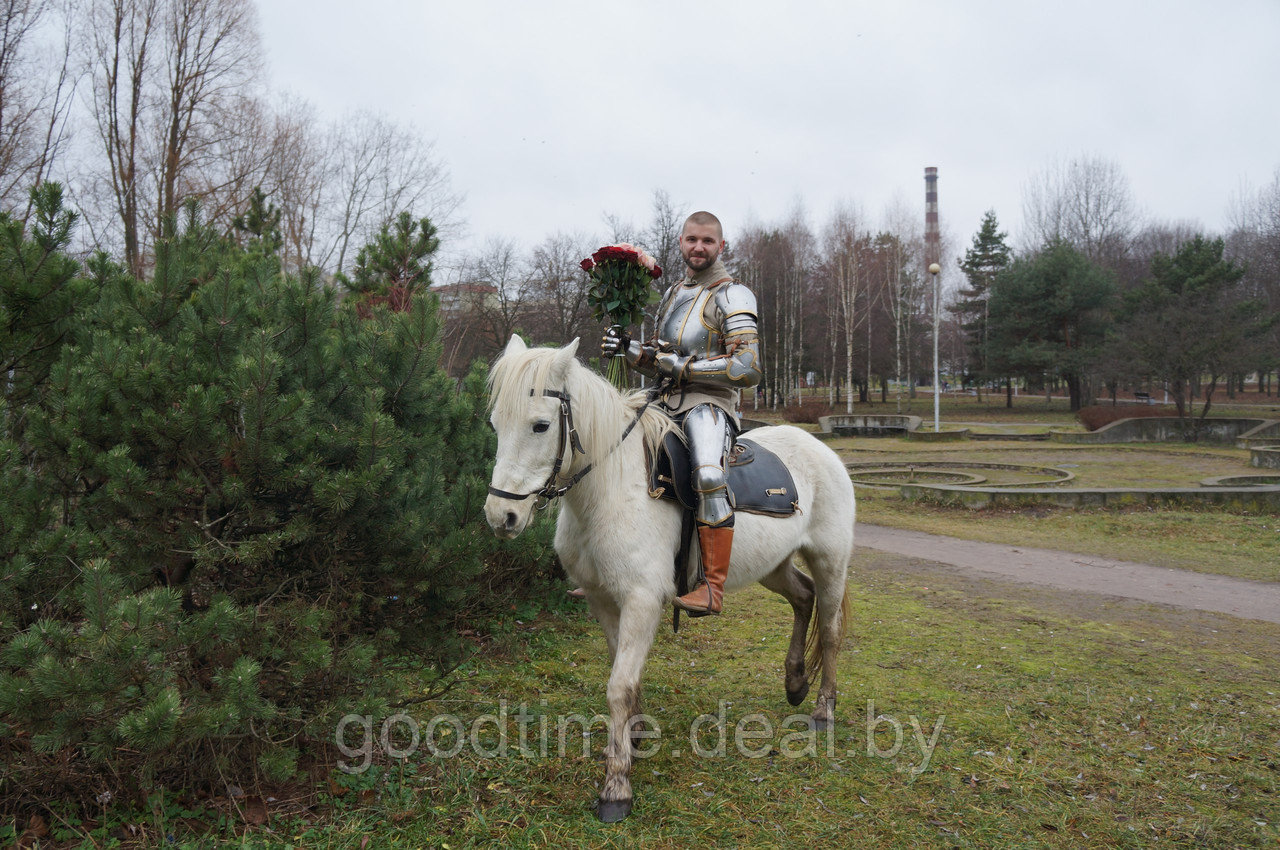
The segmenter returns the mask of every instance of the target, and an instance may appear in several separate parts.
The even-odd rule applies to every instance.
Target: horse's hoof
[[[614,823],[622,821],[631,813],[632,803],[630,799],[615,801],[602,800],[598,800],[596,813],[599,820],[605,823]]]
[[[799,690],[795,691],[787,690],[787,700],[792,707],[800,705],[805,699],[809,691],[810,685],[806,682]]]

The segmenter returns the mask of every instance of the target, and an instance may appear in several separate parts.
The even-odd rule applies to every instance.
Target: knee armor
[[[698,496],[697,520],[699,524],[709,526],[732,526],[733,512],[727,484],[726,464],[732,441],[733,429],[726,414],[715,405],[703,404],[693,408],[684,416],[683,427],[688,441],[692,470],[692,485]]]

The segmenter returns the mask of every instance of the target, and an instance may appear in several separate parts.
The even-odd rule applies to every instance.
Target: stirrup
[[[712,592],[710,586],[704,581],[689,592],[686,596],[696,593],[700,590],[705,590],[707,595],[706,605],[699,609],[693,609],[686,607],[681,601],[683,597],[676,597],[673,601],[674,607],[682,611],[691,618],[697,618],[715,615],[721,613],[711,610],[711,604],[713,600]]]

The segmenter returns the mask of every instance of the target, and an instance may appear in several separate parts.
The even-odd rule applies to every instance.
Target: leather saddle
[[[730,498],[735,510],[775,517],[790,516],[798,510],[798,496],[791,473],[775,453],[746,438],[739,438],[731,451],[727,470]],[[691,462],[686,444],[676,433],[668,433],[649,465],[649,495],[654,498],[676,501],[689,511],[695,509],[697,502],[691,479]]]

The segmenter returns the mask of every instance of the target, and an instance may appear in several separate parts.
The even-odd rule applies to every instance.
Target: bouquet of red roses
[[[650,286],[651,281],[661,275],[662,271],[653,258],[638,247],[625,243],[601,247],[590,257],[582,260],[581,266],[588,274],[592,283],[587,295],[595,320],[608,319],[609,323],[620,328],[642,323],[644,308],[660,299],[659,293]],[[615,385],[621,387],[625,381],[625,366],[619,357],[613,357],[607,369],[608,376]]]

